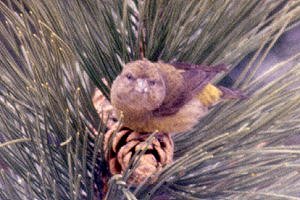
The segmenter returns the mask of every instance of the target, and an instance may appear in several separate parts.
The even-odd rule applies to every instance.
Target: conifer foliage
[[[287,138],[299,135],[300,109],[299,77],[300,66],[297,62],[300,54],[296,54],[286,61],[270,66],[265,70],[260,69],[261,63],[280,35],[286,30],[298,24],[300,16],[300,1],[244,0],[239,1],[223,0],[209,1],[189,0],[92,0],[1,0],[0,5],[0,149],[0,199],[160,199],[164,198],[175,199],[297,199],[299,195],[299,157],[300,145],[288,146],[284,145]],[[253,53],[252,59],[235,81],[234,87],[244,90],[249,99],[224,103],[215,108],[191,131],[174,136],[175,158],[173,163],[165,166],[157,176],[154,183],[145,182],[137,186],[126,185],[131,169],[127,170],[125,174],[110,176],[104,157],[103,143],[104,135],[107,130],[107,119],[97,113],[92,103],[92,94],[96,86],[109,100],[109,89],[114,79],[120,72],[124,63],[145,57],[152,61],[178,62],[213,64],[224,63],[229,65],[231,71],[248,53]],[[214,82],[221,80],[224,74]]]

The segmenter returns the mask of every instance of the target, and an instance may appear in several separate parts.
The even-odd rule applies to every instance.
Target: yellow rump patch
[[[198,98],[203,105],[209,107],[214,105],[220,101],[221,99],[222,93],[223,95],[222,91],[215,86],[211,84],[207,84],[198,95]]]

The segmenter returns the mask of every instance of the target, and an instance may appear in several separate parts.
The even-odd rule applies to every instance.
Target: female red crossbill
[[[191,129],[198,123],[200,119],[208,113],[208,108],[212,106],[224,98],[239,98],[243,96],[238,91],[234,91],[227,88],[214,86],[210,82],[218,73],[225,70],[225,65],[220,65],[211,67],[178,63],[169,64],[161,62],[152,62],[145,59],[128,63],[124,67],[122,72],[115,80],[112,85],[111,92],[111,103],[116,108],[119,113],[123,113],[123,120],[124,126],[136,131],[143,132],[151,132],[158,131],[171,133],[175,133],[187,131]]]

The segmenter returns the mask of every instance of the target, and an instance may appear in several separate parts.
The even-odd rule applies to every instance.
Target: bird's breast
[[[208,112],[208,108],[201,103],[198,98],[193,98],[193,99],[186,103],[179,111],[174,114],[166,116],[158,117],[154,117],[149,121],[148,122],[149,131],[153,131],[157,130],[163,132],[172,133],[176,133],[188,131],[192,129],[199,121],[199,119],[206,115]],[[156,127],[153,129],[149,128],[151,127]]]

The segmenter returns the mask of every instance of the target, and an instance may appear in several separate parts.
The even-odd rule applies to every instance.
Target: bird
[[[210,108],[225,99],[235,99],[244,98],[244,94],[238,90],[234,90],[221,86],[216,86],[210,83],[215,76],[221,72],[227,70],[224,64],[214,66],[198,65],[177,62],[167,63],[162,61],[152,62],[146,59],[141,59],[130,62],[124,65],[122,71],[112,83],[110,96],[112,105],[117,111],[119,118],[122,118],[123,126],[127,127],[135,131],[148,133],[156,131],[170,133],[177,133],[189,131],[208,113]]]

